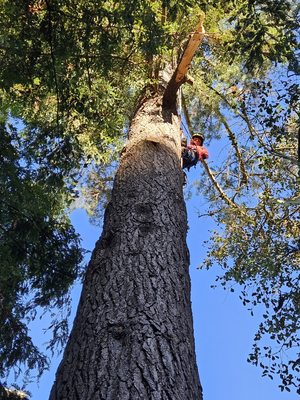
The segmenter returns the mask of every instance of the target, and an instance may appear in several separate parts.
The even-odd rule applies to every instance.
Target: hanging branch
[[[206,161],[205,160],[201,160],[208,175],[215,187],[219,193],[221,198],[230,206],[232,207],[239,208],[237,204],[228,197],[224,192],[216,180]],[[182,93],[182,101],[183,109],[187,124],[190,132],[192,133],[192,129],[191,122],[188,111],[185,99]]]
[[[208,175],[215,187],[219,193],[221,198],[230,206],[235,208],[239,208],[237,204],[234,202],[225,194],[220,186],[213,175],[213,174],[205,160],[201,160],[202,164],[203,164],[206,171]]]
[[[288,156],[276,150],[271,146],[269,146],[265,143],[262,141],[261,136],[258,131],[254,128],[245,110],[239,111],[235,106],[231,104],[225,96],[210,85],[206,86],[213,91],[232,109],[234,113],[244,120],[248,128],[249,132],[252,137],[256,136],[261,146],[274,155],[288,160],[294,164],[298,164],[300,169],[299,161],[296,158]]]
[[[244,119],[242,115],[237,109],[235,106],[236,105],[231,104],[229,100],[226,97],[226,96],[221,93],[213,87],[210,85],[206,85],[206,86],[220,97],[235,113],[235,114],[240,116],[240,117]]]
[[[235,150],[239,165],[239,167],[242,177],[241,181],[241,185],[243,184],[247,184],[249,179],[249,178],[246,171],[244,162],[239,147],[238,143],[236,139],[235,135],[231,129],[226,119],[222,113],[218,110],[217,113],[220,117],[221,121],[225,128],[228,134],[228,136]]]
[[[199,23],[196,28],[195,32],[191,34],[186,47],[176,68],[172,76],[167,85],[163,98],[163,106],[170,108],[175,107],[176,101],[176,94],[180,86],[187,81],[187,72],[190,66],[192,60],[204,37],[205,31],[203,24],[204,16],[202,16]]]
[[[216,180],[206,161],[205,160],[201,160],[202,163],[208,175],[216,189],[219,192],[221,199],[225,201],[229,206],[234,208],[239,211],[242,215],[249,218],[249,214],[248,216],[247,212],[243,211],[239,205],[238,205],[226,195]]]
[[[298,160],[296,158],[292,157],[280,152],[273,148],[274,147],[270,144],[269,146],[262,140],[261,135],[253,126],[245,110],[243,110],[242,113],[238,113],[239,116],[246,122],[248,129],[251,134],[256,136],[260,145],[265,149],[272,154],[273,154],[278,157],[288,160],[292,163],[300,165],[299,164]]]
[[[229,100],[226,97],[226,96],[221,93],[210,85],[206,85],[207,87],[218,95],[231,109],[234,113],[243,119],[246,123],[248,127],[251,136],[252,134],[253,136],[253,131],[251,123],[249,126],[249,120],[246,120],[245,116],[237,109],[235,105],[231,104]]]

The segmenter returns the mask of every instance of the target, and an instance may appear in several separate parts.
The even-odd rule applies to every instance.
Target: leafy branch
[[[218,183],[215,178],[206,161],[205,160],[201,160],[202,164],[203,164],[206,171],[208,175],[214,186],[220,195],[221,198],[230,206],[235,208],[239,208],[238,205],[227,196]]]
[[[245,166],[241,152],[239,148],[237,140],[234,133],[231,129],[226,119],[219,109],[217,113],[228,134],[228,135],[233,147],[234,147],[239,164],[240,171],[242,175],[242,179],[241,180],[240,185],[247,184],[249,179]]]

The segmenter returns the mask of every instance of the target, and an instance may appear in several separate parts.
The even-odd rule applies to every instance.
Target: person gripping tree
[[[182,144],[182,168],[189,170],[191,167],[196,165],[198,161],[206,160],[209,156],[208,151],[203,145],[204,140],[204,136],[199,133],[195,133],[197,134],[193,134],[192,139],[188,145],[185,137],[182,138],[181,146]]]

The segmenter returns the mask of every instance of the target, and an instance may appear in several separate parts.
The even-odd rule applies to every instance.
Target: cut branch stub
[[[176,94],[181,85],[187,81],[187,76],[186,76],[192,60],[204,37],[205,31],[203,25],[203,17],[202,17],[194,33],[191,34],[186,47],[176,68],[166,88],[163,98],[163,106],[169,108],[175,107],[176,102]]]

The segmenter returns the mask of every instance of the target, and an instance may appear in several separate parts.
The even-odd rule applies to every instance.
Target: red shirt
[[[203,146],[196,145],[194,141],[192,139],[187,147],[189,149],[195,150],[198,154],[199,158],[199,160],[203,160],[208,158],[209,157],[208,150]]]

